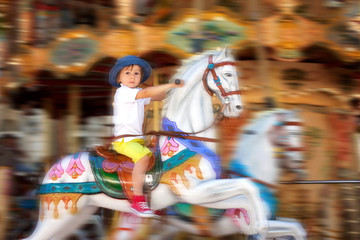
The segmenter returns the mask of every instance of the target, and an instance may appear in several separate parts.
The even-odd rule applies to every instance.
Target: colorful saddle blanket
[[[95,151],[89,152],[89,160],[95,180],[95,182],[65,183],[49,183],[40,185],[37,194],[62,193],[70,193],[91,194],[104,193],[109,196],[119,199],[132,199],[133,195],[132,188],[132,183],[131,174],[132,176],[133,163],[130,159],[123,155],[117,154],[114,152],[106,150],[102,147],[98,147]],[[162,169],[162,163],[160,158],[151,157],[147,173],[147,177],[153,179],[149,189],[144,189],[144,192],[154,189],[158,184],[160,180]],[[155,155],[160,156],[158,149]]]

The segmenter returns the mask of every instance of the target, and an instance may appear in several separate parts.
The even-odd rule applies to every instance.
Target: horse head
[[[234,58],[231,54],[229,49],[226,48],[221,51],[209,51],[200,55],[196,55],[184,61],[182,66],[170,81],[177,79],[182,79],[185,83],[182,88],[175,88],[170,91],[163,103],[162,116],[176,122],[182,131],[193,132],[202,130],[210,125],[213,121],[212,96],[215,94],[221,102],[223,106],[223,112],[226,117],[238,117],[242,109],[242,102],[239,89],[238,77],[236,69],[236,64]]]
[[[203,77],[203,84],[206,91],[211,95],[215,94],[221,102],[224,107],[225,105],[224,115],[228,117],[238,117],[242,109],[242,102],[239,88],[238,79],[238,75],[236,69],[236,64],[235,60],[230,51],[229,48],[224,48],[219,54],[215,55],[210,55],[208,58],[208,64],[204,72]]]
[[[302,135],[303,127],[301,119],[297,111],[279,110],[275,112],[276,120],[274,125],[271,130],[272,138],[272,142],[273,146],[279,150],[277,155],[281,162],[280,166],[286,169],[293,171],[297,174],[297,178],[304,178],[306,173],[302,168],[304,157],[303,152],[304,148],[303,146]]]
[[[238,138],[238,144],[229,166],[231,171],[235,171],[243,175],[249,176],[269,184],[276,184],[280,173],[280,168],[286,168],[300,174],[304,173],[301,168],[303,161],[302,122],[296,111],[279,109],[270,111],[261,112],[248,124],[244,128]]]

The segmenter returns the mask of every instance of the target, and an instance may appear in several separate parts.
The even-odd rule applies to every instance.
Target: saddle
[[[133,196],[133,192],[132,173],[134,164],[130,158],[124,155],[120,154],[113,150],[110,150],[103,146],[95,146],[96,157],[93,152],[91,164],[97,182],[104,192],[109,195],[113,197],[120,198],[127,198],[132,201]],[[161,161],[156,164],[155,154],[153,154],[150,158],[149,164],[147,170],[147,174],[156,175],[152,178],[155,179],[155,183],[159,181],[159,177],[161,174],[161,167],[157,166],[160,164],[161,166]],[[153,183],[152,186],[157,185]],[[145,192],[148,189],[144,189]]]
[[[133,169],[132,159],[124,155],[120,154],[113,150],[109,150],[107,149],[103,146],[97,146],[95,147],[96,153],[100,156],[105,158],[105,159],[102,164],[105,171],[109,173],[112,173],[117,171],[120,166],[121,166],[123,170],[122,172],[126,172],[131,174]],[[148,166],[147,171],[151,170],[155,163],[155,159],[154,154],[150,157],[149,165]]]

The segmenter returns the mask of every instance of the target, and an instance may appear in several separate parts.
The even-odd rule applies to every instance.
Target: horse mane
[[[244,126],[244,130],[251,131],[251,130],[255,131],[259,129],[259,125],[263,123],[265,118],[267,118],[275,115],[276,114],[284,113],[285,114],[294,114],[294,111],[290,110],[277,108],[277,109],[268,110],[266,111],[260,111],[256,113],[255,112],[255,117],[246,125]]]
[[[177,72],[173,75],[169,81],[169,82],[173,82],[177,79],[181,79],[185,81],[185,82],[189,79],[183,79],[182,76],[184,75],[194,67],[197,63],[201,61],[202,59],[207,58],[211,55],[221,54],[220,53],[219,51],[210,50],[208,51],[201,53],[203,54],[198,54],[193,56],[188,59],[186,59],[182,60],[182,64],[180,68],[178,68]],[[167,92],[166,96],[163,101],[162,112],[162,116],[164,116],[168,110],[169,102],[172,96],[175,89],[172,89]],[[198,79],[201,80],[201,79],[202,78]]]
[[[274,110],[271,110],[267,111],[262,111],[255,113],[255,114],[254,118],[251,119],[249,123],[244,126],[244,130],[249,131],[258,131],[261,124],[263,124],[265,118],[267,118],[274,115],[273,114],[276,112]]]

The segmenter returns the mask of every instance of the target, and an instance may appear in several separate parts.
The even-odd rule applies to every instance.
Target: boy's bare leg
[[[149,163],[149,156],[146,156],[142,158],[137,162],[134,165],[132,176],[134,195],[141,196],[143,195],[143,186],[145,178],[146,171]]]
[[[153,217],[154,215],[147,203],[146,200],[145,196],[143,194],[143,186],[145,178],[145,176],[149,161],[149,156],[146,156],[141,159],[135,163],[132,175],[133,186],[134,192],[133,201],[131,206],[131,210],[141,217]]]

